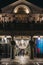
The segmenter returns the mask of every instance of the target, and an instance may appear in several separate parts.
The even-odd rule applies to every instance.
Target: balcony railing
[[[1,22],[0,25],[0,30],[4,30],[7,31],[5,30],[10,31],[17,31],[15,30],[20,31],[24,31],[37,30],[38,31],[39,29],[39,31],[42,30],[43,30],[43,23],[22,23],[18,22],[20,23],[16,22],[3,22],[5,23]]]

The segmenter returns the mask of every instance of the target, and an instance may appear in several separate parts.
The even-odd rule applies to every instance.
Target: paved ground
[[[33,63],[25,64],[13,63],[11,64],[0,64],[1,65],[43,65],[43,63],[34,63],[36,64]]]
[[[39,59],[35,58],[34,60],[29,60],[31,59],[27,56],[16,56],[14,60],[8,59],[10,58],[6,59],[3,59],[1,60],[2,64],[0,64],[1,65],[43,65],[43,59]]]

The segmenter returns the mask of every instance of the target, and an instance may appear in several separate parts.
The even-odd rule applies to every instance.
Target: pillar
[[[16,44],[13,38],[13,37],[12,35],[11,47],[11,59],[14,59],[15,58],[14,49],[16,48],[14,48]]]
[[[32,40],[32,36],[31,39],[29,42],[30,44],[31,54],[30,58],[33,59],[34,59],[34,41]]]

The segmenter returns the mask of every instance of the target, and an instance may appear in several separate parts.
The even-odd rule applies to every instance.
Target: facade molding
[[[7,13],[12,13],[10,12],[14,13],[13,12],[12,10],[16,7],[20,5],[24,5],[29,7],[27,8],[30,8],[33,14],[34,13],[43,13],[43,9],[29,2],[25,0],[21,1],[23,0],[20,0],[15,2],[11,4],[10,4],[7,6],[3,8],[2,7],[2,12]]]

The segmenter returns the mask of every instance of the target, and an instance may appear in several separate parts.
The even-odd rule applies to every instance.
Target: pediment
[[[2,9],[2,13],[13,13],[13,11],[17,6],[24,5],[28,7],[31,11],[33,13],[42,13],[43,11],[43,9],[29,2],[25,0],[21,1],[23,0],[20,0],[15,2],[11,4],[10,4],[7,6],[3,8]]]

